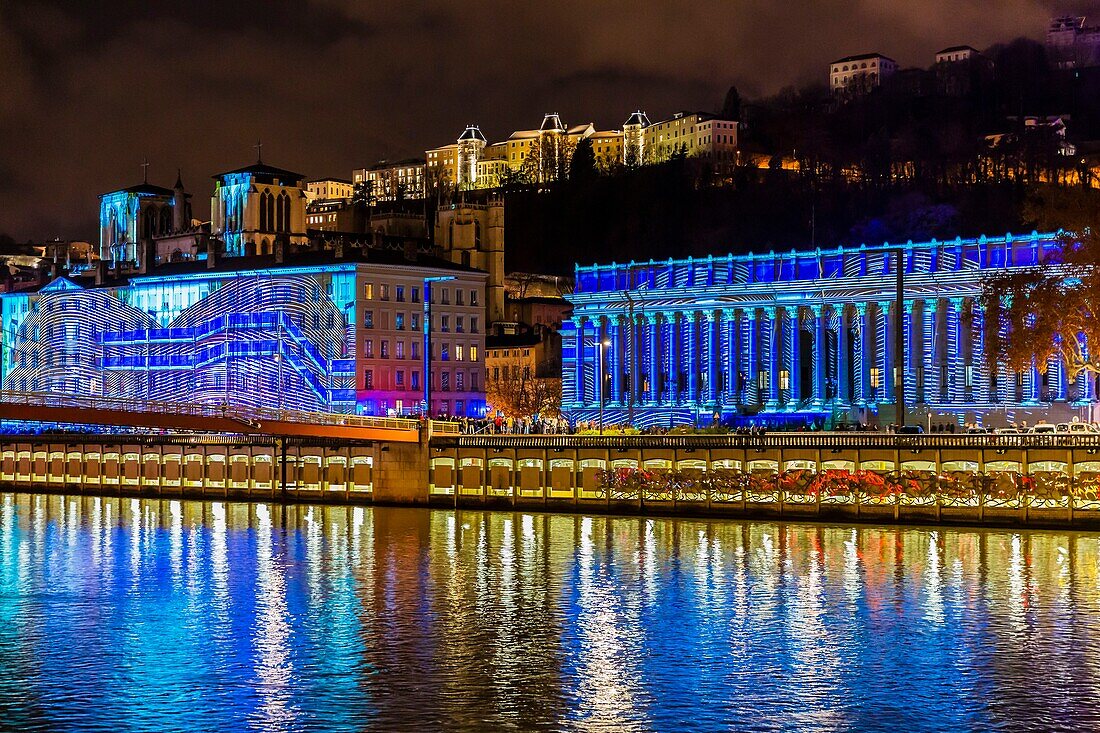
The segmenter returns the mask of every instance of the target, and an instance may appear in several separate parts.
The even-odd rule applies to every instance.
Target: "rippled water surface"
[[[1100,730],[1100,538],[1091,534],[560,516],[522,514],[0,495],[0,729],[52,731],[543,730],[669,731],[690,730]]]

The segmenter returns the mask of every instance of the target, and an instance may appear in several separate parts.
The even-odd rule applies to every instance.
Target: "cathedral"
[[[159,264],[200,259],[208,256],[212,247],[225,256],[273,255],[277,241],[292,247],[308,244],[305,209],[307,201],[303,175],[265,164],[259,158],[255,164],[216,175],[209,223],[193,220],[190,199],[179,174],[173,188],[167,188],[150,183],[147,174],[139,184],[100,195],[100,260],[112,269],[121,272],[146,272]]]

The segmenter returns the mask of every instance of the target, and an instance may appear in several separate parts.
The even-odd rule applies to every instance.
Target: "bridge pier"
[[[410,505],[427,505],[429,498],[429,445],[426,438],[416,443],[377,443],[375,447],[373,480],[373,499],[374,503]]]

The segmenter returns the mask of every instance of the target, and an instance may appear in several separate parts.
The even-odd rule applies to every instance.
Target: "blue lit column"
[[[610,348],[603,346],[604,341],[609,340],[609,332],[608,319],[601,315],[594,324],[594,345],[597,356],[594,371],[595,398],[598,404],[607,404],[607,375],[609,354]],[[598,356],[602,349],[603,357]]]
[[[847,306],[840,304],[835,306],[838,321],[837,330],[837,393],[836,400],[840,406],[848,406],[852,400],[852,394],[850,389],[851,359],[851,334]]]
[[[1068,385],[1066,374],[1066,368],[1061,356],[1052,356],[1048,362],[1047,373],[1047,379],[1051,394],[1050,401],[1065,401]]]
[[[783,367],[781,336],[782,323],[781,318],[782,308],[766,307],[765,312],[767,327],[767,331],[764,335],[766,347],[766,362],[768,366],[768,393],[765,409],[769,411],[777,411],[780,404],[780,373]]]
[[[670,338],[668,348],[670,365],[669,382],[669,388],[672,404],[677,405],[681,400],[680,378],[681,374],[684,348],[682,330],[683,319],[678,312],[673,311],[665,313],[670,325]]]
[[[708,331],[707,370],[707,403],[713,406],[717,402],[719,391],[719,377],[721,353],[721,339],[720,335],[721,321],[721,310],[711,310],[704,314],[705,326]]]
[[[649,390],[648,399],[651,404],[658,404],[660,400],[660,367],[661,363],[660,352],[660,336],[659,313],[654,312],[647,315],[649,338]]]
[[[854,400],[857,405],[864,407],[870,402],[870,369],[873,356],[871,345],[870,323],[867,311],[868,303],[856,303],[854,307],[856,311],[857,335],[856,347],[853,351],[853,356],[857,370],[854,382],[855,390]]]
[[[586,399],[585,388],[585,368],[583,355],[584,353],[584,334],[585,324],[588,320],[584,315],[573,319],[575,330],[575,367],[574,371],[575,391],[575,402],[579,405],[585,403]]]
[[[904,328],[905,357],[903,365],[905,372],[903,376],[905,385],[907,406],[911,407],[918,402],[917,378],[921,357],[919,349],[919,338],[920,332],[916,314],[916,301],[907,299],[904,303],[903,329]]]
[[[962,315],[963,299],[958,297],[948,298],[947,305],[947,351],[948,397],[949,401],[957,404],[963,402],[964,385],[963,362],[964,329]]]
[[[927,298],[922,301],[921,315],[922,331],[921,356],[924,385],[923,389],[924,403],[933,404],[941,402],[940,393],[940,372],[938,364],[938,342],[940,331],[938,319],[938,300],[934,298]]]
[[[787,384],[786,405],[788,410],[796,410],[800,407],[801,397],[800,391],[801,383],[801,320],[799,306],[786,306],[784,310],[785,316],[783,343],[783,350],[786,362],[787,378]]]
[[[610,402],[614,404],[623,404],[623,396],[622,385],[624,348],[622,332],[625,316],[620,315],[614,316],[610,328],[610,334],[611,345],[609,349],[609,361],[611,365],[611,387]]]
[[[644,315],[630,316],[629,325],[630,361],[630,375],[631,403],[637,405],[643,402],[642,386],[643,382],[642,377],[644,370],[643,366],[644,334],[642,326],[645,322]]]
[[[990,374],[985,355],[986,325],[985,312],[978,301],[972,301],[971,308],[972,315],[971,322],[971,338],[970,343],[972,371],[974,375],[972,391],[974,401],[980,403],[989,402],[991,398]]]
[[[881,301],[879,305],[878,313],[879,323],[876,332],[878,366],[879,370],[879,393],[884,396],[877,401],[882,402],[894,402],[894,382],[893,378],[894,358],[894,325],[891,312],[892,301]]]
[[[813,408],[820,409],[824,406],[826,399],[826,390],[828,357],[827,320],[825,313],[824,306],[820,304],[815,304],[810,306],[815,328],[814,347],[811,358],[812,359],[814,379],[813,384]]]
[[[687,347],[688,363],[688,402],[693,405],[699,401],[699,360],[701,341],[702,341],[698,313],[685,314],[684,326],[690,331],[684,341]]]
[[[950,335],[948,331],[948,314],[949,306],[945,301],[937,299],[936,303],[934,332],[935,340],[933,345],[934,355],[933,369],[935,373],[936,389],[934,396],[935,402],[941,403],[949,401],[949,384],[950,372],[948,360],[948,346]]]
[[[736,405],[740,399],[737,392],[738,382],[737,375],[740,362],[741,343],[740,338],[740,329],[737,309],[726,309],[723,313],[725,320],[726,331],[725,370],[725,403]]]
[[[755,308],[742,309],[742,315],[740,321],[740,341],[742,345],[740,367],[740,372],[744,377],[744,393],[738,396],[743,403],[754,406],[760,404],[759,376],[759,357],[758,328],[757,313]]]

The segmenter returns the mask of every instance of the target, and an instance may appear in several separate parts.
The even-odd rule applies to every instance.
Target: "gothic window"
[[[172,229],[172,212],[170,207],[165,206],[160,209],[159,233],[163,235],[171,233]]]
[[[290,232],[290,198],[284,190],[279,196],[278,201],[278,208],[277,231],[282,232]]]
[[[266,232],[274,230],[274,196],[266,189],[260,198],[260,230]]]

